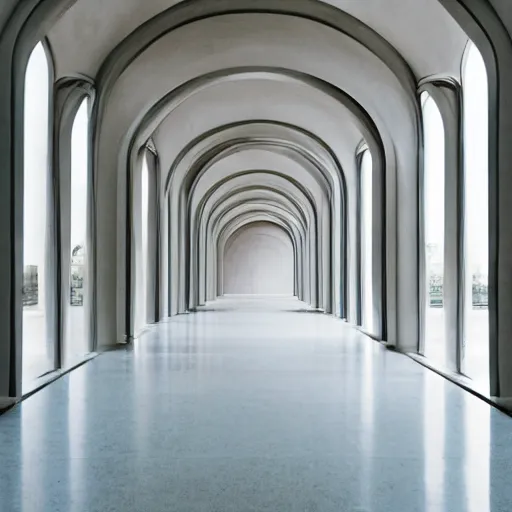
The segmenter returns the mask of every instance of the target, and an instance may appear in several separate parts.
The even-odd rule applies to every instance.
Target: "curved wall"
[[[270,223],[260,222],[251,224],[236,232],[227,242],[224,251],[223,263],[224,269],[223,276],[224,284],[223,289],[225,294],[279,294],[294,295],[294,259],[292,242],[286,232],[282,228]]]

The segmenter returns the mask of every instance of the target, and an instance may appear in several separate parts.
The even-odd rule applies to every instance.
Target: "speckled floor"
[[[198,313],[178,317],[152,328],[131,348],[104,354],[36,394],[0,418],[0,512],[225,512],[267,511],[284,512],[461,512],[512,512],[512,419],[406,357],[383,348],[337,319],[304,311],[305,305],[292,299],[240,300],[234,297],[211,304]]]

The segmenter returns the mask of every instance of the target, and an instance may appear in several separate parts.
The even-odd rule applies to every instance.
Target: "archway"
[[[260,295],[294,295],[294,264],[293,245],[287,233],[277,225],[266,222],[258,222],[250,224],[235,232],[225,245],[223,261],[224,265],[223,278],[223,289],[225,294]]]

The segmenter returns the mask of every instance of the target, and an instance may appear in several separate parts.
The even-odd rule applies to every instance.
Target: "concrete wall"
[[[293,280],[294,268],[293,247],[290,239],[284,230],[270,223],[254,223],[238,231],[227,241],[224,252],[224,294],[277,294],[294,295],[294,284]]]

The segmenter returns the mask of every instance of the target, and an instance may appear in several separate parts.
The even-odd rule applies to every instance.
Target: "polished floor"
[[[389,351],[339,320],[308,311],[306,306],[295,299],[271,298],[263,300],[231,298],[217,301],[194,314],[184,315],[150,328],[131,348],[108,352],[59,380],[0,417],[0,512],[235,512],[264,511],[287,512],[512,512],[512,419],[403,355]]]

